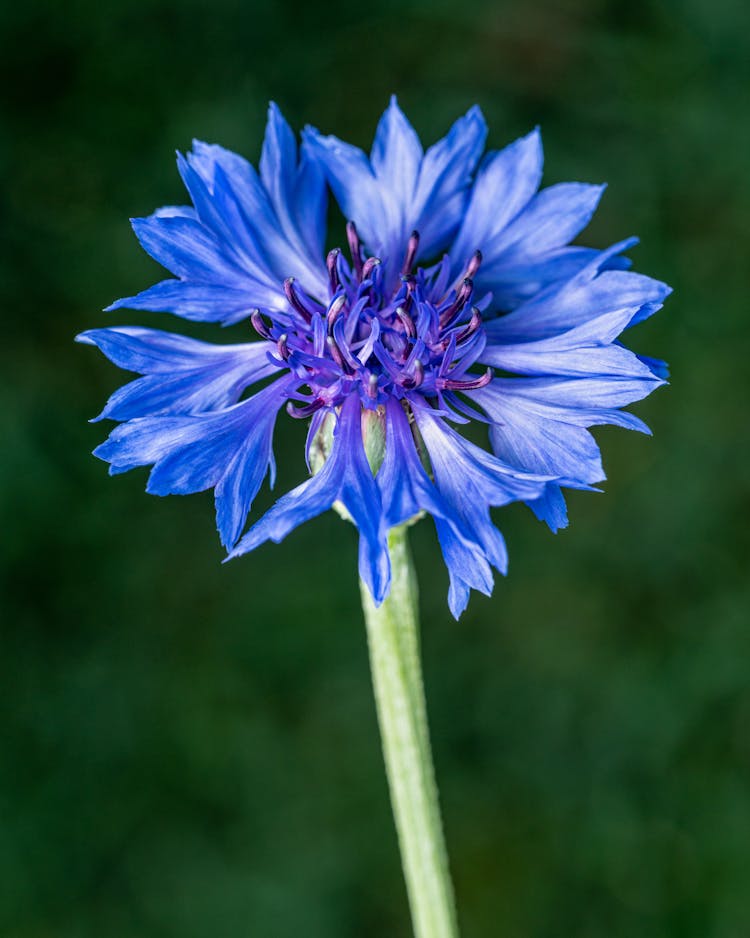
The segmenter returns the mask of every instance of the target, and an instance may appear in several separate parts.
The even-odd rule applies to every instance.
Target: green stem
[[[391,798],[416,938],[458,938],[456,916],[430,747],[420,660],[416,578],[409,551],[406,525],[390,531],[389,546],[392,570],[392,583],[389,595],[379,608],[375,606],[367,588],[361,583],[362,600],[366,623],[375,696]]]

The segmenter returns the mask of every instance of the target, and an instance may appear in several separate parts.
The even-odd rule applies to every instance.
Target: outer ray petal
[[[134,230],[145,250],[179,279],[167,280],[141,293],[114,303],[110,309],[124,307],[171,312],[189,319],[230,323],[248,316],[255,307],[277,311],[287,308],[282,281],[294,276],[308,293],[324,299],[328,296],[328,280],[323,257],[326,199],[323,171],[304,146],[300,159],[293,134],[276,106],[271,104],[259,175],[245,159],[220,147],[195,141],[193,151],[185,158],[178,155],[178,167],[195,207],[173,207],[133,221]]]
[[[386,406],[386,447],[384,460],[377,477],[386,521],[389,528],[405,523],[422,511],[432,516],[436,526],[441,547],[451,581],[449,604],[454,617],[458,618],[465,607],[463,590],[457,587],[458,582],[489,595],[493,585],[492,573],[482,548],[470,538],[459,518],[428,477],[419,459],[407,418],[400,403],[392,399]]]
[[[362,151],[331,136],[324,136],[311,127],[306,130],[305,138],[323,166],[334,194],[345,216],[355,222],[369,250],[391,264],[390,277],[397,275],[411,230],[417,228],[422,236],[418,256],[431,257],[447,245],[448,240],[459,225],[474,169],[479,158],[486,134],[486,126],[478,108],[473,108],[451,128],[447,136],[423,155],[418,137],[393,98],[379,125],[370,159]]]
[[[575,183],[562,183],[537,192],[542,176],[543,155],[540,136],[537,129],[499,152],[488,154],[480,167],[463,220],[451,250],[455,276],[460,275],[469,256],[478,249],[482,252],[483,262],[475,279],[476,288],[493,294],[493,308],[503,310],[512,309],[539,290],[561,278],[571,276],[597,254],[590,249],[569,246],[569,242],[586,226],[597,205],[604,187]]]
[[[482,363],[520,374],[533,375],[585,376],[600,375],[635,379],[652,375],[652,370],[633,353],[613,341],[628,325],[634,313],[630,308],[607,313],[590,320],[559,335],[540,340],[503,344],[495,341],[495,330],[488,326],[488,342],[481,356]]]
[[[140,466],[153,464],[147,487],[149,493],[158,495],[187,494],[215,488],[218,527],[222,542],[227,548],[237,540],[253,500],[272,462],[272,437],[276,416],[296,379],[285,375],[247,400],[226,409],[208,414],[136,418],[119,425],[93,454],[110,463],[110,474],[116,474]]]
[[[360,533],[359,571],[377,603],[381,602],[387,593],[390,582],[390,566],[387,547],[387,528],[383,515],[380,494],[365,454],[362,438],[360,404],[356,395],[351,394],[342,406],[329,457],[318,473],[284,496],[253,526],[230,554],[232,558],[248,552],[267,540],[279,542],[297,526],[329,509],[337,501],[342,503],[351,516]]]
[[[600,252],[594,252],[590,261],[572,276],[561,280],[538,292],[512,312],[490,322],[487,329],[491,341],[509,343],[551,338],[610,312],[630,310],[630,317],[625,326],[630,326],[657,311],[672,289],[660,281],[626,270],[608,269],[608,265],[624,250],[633,245],[633,238]]]
[[[481,546],[487,560],[503,574],[507,571],[507,553],[502,536],[492,523],[489,511],[490,506],[500,506],[519,499],[530,501],[541,496],[550,480],[548,476],[531,474],[517,470],[464,439],[448,426],[442,418],[434,416],[427,407],[420,407],[415,410],[415,416],[433,468],[436,487],[474,540]],[[450,601],[455,613],[465,607],[469,584],[457,574],[452,584]]]
[[[534,196],[521,213],[486,245],[487,260],[490,268],[498,257],[506,253],[514,258],[533,256],[565,245],[584,229],[594,213],[605,187],[601,185],[593,185],[577,183],[561,183],[542,190]]]
[[[481,155],[487,133],[487,127],[480,109],[476,105],[455,122],[445,137],[426,151],[413,199],[414,211],[417,216],[415,226],[421,232],[420,256],[426,258],[434,257],[450,242],[461,222],[471,189],[472,175]]]
[[[640,419],[616,408],[646,396],[659,383],[650,378],[628,379],[602,377],[573,379],[536,378],[495,379],[486,387],[468,392],[468,396],[484,410],[491,420],[490,439],[493,450],[501,459],[520,468],[562,477],[566,480],[562,485],[591,485],[603,480],[605,476],[598,447],[588,428],[595,425],[612,424],[646,433],[650,430]],[[541,498],[527,501],[539,518],[547,522],[553,531],[567,525],[567,514],[560,486],[551,484]]]
[[[457,263],[478,249],[487,254],[486,261],[491,264],[493,259],[488,252],[489,247],[505,228],[527,205],[538,189],[542,179],[543,157],[541,137],[538,128],[527,135],[517,140],[499,152],[487,154],[483,161],[472,189],[470,199],[452,250]]]
[[[107,357],[121,368],[139,373],[145,376],[122,387],[112,395],[97,420],[107,418],[121,421],[163,414],[180,415],[200,413],[225,407],[236,403],[245,388],[279,370],[267,357],[275,345],[266,342],[218,346],[162,331],[133,327],[119,327],[87,331],[78,336],[76,341],[97,346]]]
[[[260,176],[285,236],[291,244],[298,246],[307,261],[309,278],[292,270],[290,274],[298,276],[302,283],[312,289],[320,289],[321,266],[320,262],[324,251],[327,196],[324,175],[319,165],[310,155],[307,147],[303,145],[298,161],[295,135],[276,104],[269,105],[267,128],[260,160]]]

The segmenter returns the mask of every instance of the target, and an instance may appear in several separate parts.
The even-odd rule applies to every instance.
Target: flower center
[[[468,372],[480,356],[486,342],[479,308],[474,304],[473,278],[482,260],[478,250],[468,262],[463,277],[452,285],[449,257],[429,268],[414,267],[419,241],[418,231],[411,234],[396,288],[390,287],[380,258],[366,257],[353,222],[349,222],[346,230],[353,263],[348,263],[339,248],[328,253],[329,297],[325,303],[306,295],[291,277],[283,283],[289,310],[273,313],[269,321],[256,309],[250,320],[260,336],[276,343],[275,362],[300,377],[300,389],[286,408],[294,417],[307,417],[324,407],[337,407],[350,393],[358,393],[365,408],[375,409],[389,397],[403,399],[415,394],[440,400],[445,392],[468,390],[480,387],[491,381],[491,370],[479,375]]]

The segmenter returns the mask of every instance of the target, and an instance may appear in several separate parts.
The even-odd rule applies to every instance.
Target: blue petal
[[[319,226],[324,215],[324,197],[322,174],[305,166],[307,185],[300,190],[290,183],[290,176],[297,182],[296,146],[293,151],[283,145],[279,146],[279,136],[286,125],[277,109],[273,106],[270,110],[263,159],[263,173],[266,183],[271,182],[274,168],[270,162],[272,157],[278,156],[279,162],[275,168],[279,178],[269,191],[250,163],[239,156],[219,146],[194,141],[194,148],[188,159],[216,196],[222,194],[226,212],[231,212],[232,203],[238,207],[242,222],[233,222],[232,227],[245,232],[245,237],[256,246],[256,254],[265,260],[257,274],[261,280],[263,274],[280,283],[289,276],[297,277],[308,292],[327,297],[327,276],[322,253],[314,252],[298,230],[299,220],[310,207],[307,225],[314,219]],[[302,194],[312,199],[310,206],[290,203]],[[323,229],[316,231],[318,243],[322,243]]]
[[[449,604],[456,619],[466,605],[458,601],[458,595],[463,596],[464,591],[455,585],[460,582],[466,587],[466,597],[469,587],[490,595],[493,584],[492,572],[480,546],[473,541],[463,527],[461,521],[429,479],[417,453],[408,420],[400,403],[392,398],[386,404],[386,447],[384,460],[377,476],[387,525],[393,527],[404,523],[424,511],[432,516],[436,526],[441,547],[451,580]]]
[[[386,227],[388,219],[377,180],[367,157],[363,151],[332,136],[323,136],[316,129],[308,127],[303,133],[303,139],[308,148],[323,168],[335,198],[346,218],[355,221],[360,235],[371,251],[383,256],[387,241]]]
[[[468,392],[468,396],[483,408],[491,420],[490,435],[493,450],[500,458],[521,469],[563,477],[565,485],[589,485],[605,479],[598,446],[587,428],[595,425],[612,424],[647,433],[649,429],[639,418],[615,408],[641,398],[659,384],[650,378],[630,379],[612,378],[552,379],[498,378],[483,388]],[[527,502],[539,518],[546,521],[554,532],[567,524],[567,514],[560,486],[550,484],[541,498]]]
[[[285,298],[281,291],[262,284],[248,277],[236,286],[229,286],[219,283],[209,283],[174,280],[164,280],[134,296],[115,301],[104,311],[112,311],[122,308],[160,312],[170,312],[192,321],[207,322],[219,322],[225,325],[230,325],[248,317],[255,308],[271,311],[283,311],[287,308]]]
[[[389,106],[381,117],[377,127],[370,158],[373,171],[379,182],[384,205],[395,223],[394,235],[403,237],[407,226],[411,200],[414,196],[423,155],[422,146],[414,129],[398,106],[395,96],[392,96]]]
[[[520,374],[583,377],[602,375],[629,378],[649,377],[652,372],[635,354],[613,342],[628,324],[633,312],[627,309],[607,313],[558,335],[535,341],[502,344],[496,343],[496,335],[501,329],[502,318],[489,323],[486,330],[488,341],[481,358],[482,363]]]
[[[537,499],[527,503],[539,520],[547,524],[550,529],[554,534],[568,526],[567,506],[560,486],[551,483],[545,490],[544,494]]]
[[[590,261],[571,278],[553,284],[537,294],[512,312],[493,321],[489,327],[493,341],[518,342],[547,338],[569,330],[606,313],[622,310],[631,311],[626,324],[629,327],[646,316],[641,311],[645,305],[649,315],[659,308],[671,291],[670,287],[660,281],[626,270],[603,269],[613,257],[633,242],[625,241],[603,252],[595,252]]]
[[[477,176],[466,213],[451,251],[456,276],[460,275],[469,257],[477,250],[482,250],[483,262],[474,280],[477,290],[492,292],[494,309],[512,309],[558,278],[571,276],[596,255],[591,249],[566,246],[586,226],[596,208],[604,187],[575,183],[562,183],[537,192],[542,177],[543,157],[541,139],[537,129],[499,152],[486,156]]]
[[[660,384],[665,383],[669,377],[669,367],[667,362],[647,356],[639,355],[639,361],[646,366],[651,374],[658,379]]]
[[[494,452],[507,463],[522,470],[581,481],[588,484],[604,479],[600,453],[595,441],[585,427],[566,421],[567,412],[562,408],[542,405],[509,391],[510,380],[502,384],[493,382],[486,387],[470,393],[471,398],[481,406],[491,419],[490,436]]]
[[[219,346],[160,331],[133,327],[120,327],[88,331],[78,336],[77,341],[98,346],[107,357],[121,368],[139,373],[145,376],[122,387],[112,395],[98,419],[128,420],[133,418],[163,414],[182,415],[209,411],[236,403],[243,391],[253,383],[274,373],[279,368],[268,360],[268,352],[274,348],[273,343],[259,342],[248,344]]]
[[[515,220],[493,238],[485,248],[489,268],[500,254],[518,257],[530,257],[565,245],[585,228],[597,207],[605,186],[576,183],[561,183],[542,190],[533,198]]]
[[[322,299],[328,298],[328,278],[323,256],[326,202],[323,172],[305,147],[299,160],[295,138],[277,108],[271,105],[261,161],[261,177],[246,160],[222,148],[195,141],[193,151],[185,158],[178,154],[178,168],[195,207],[169,207],[132,223],[143,248],[180,280],[168,281],[112,305],[172,312],[190,319],[235,323],[257,307],[275,311],[286,307],[282,284],[287,277],[296,277],[306,291]]]
[[[390,582],[390,565],[387,547],[387,527],[383,516],[380,493],[367,460],[362,439],[360,403],[357,394],[350,394],[342,406],[329,457],[318,473],[284,496],[252,527],[230,554],[232,558],[248,552],[269,539],[278,543],[297,526],[329,509],[335,501],[340,501],[348,511],[360,533],[359,572],[378,604],[387,594]]]
[[[423,468],[416,451],[406,415],[399,401],[390,398],[386,403],[386,438],[383,462],[377,474],[377,481],[381,495],[384,517],[389,528],[400,525],[414,518],[423,510],[431,514],[443,514],[440,497]]]
[[[447,246],[461,222],[469,195],[473,174],[482,152],[487,134],[487,128],[480,109],[475,106],[455,122],[445,137],[426,151],[421,167],[416,190],[413,196],[414,227],[418,229],[421,235],[419,257],[431,258]]]
[[[396,276],[411,231],[416,220],[411,210],[422,154],[421,145],[415,132],[393,99],[379,122],[370,159],[363,151],[332,136],[323,136],[314,128],[306,128],[304,139],[323,167],[334,195],[345,217],[355,222],[359,233],[370,252],[378,256],[387,266],[391,277]]]
[[[260,162],[260,175],[282,229],[289,242],[299,247],[309,261],[311,278],[318,283],[322,274],[321,261],[324,251],[327,198],[324,174],[315,160],[311,158],[307,148],[303,146],[299,163],[297,159],[297,146],[294,134],[275,103],[270,103],[266,131]],[[304,285],[307,281],[305,275],[301,272],[298,276]]]
[[[477,175],[465,215],[451,252],[457,263],[462,264],[478,249],[482,250],[486,263],[491,264],[493,259],[489,252],[489,248],[502,231],[525,207],[536,193],[542,179],[543,155],[541,137],[537,128],[528,135],[517,140],[497,153],[491,153],[486,156]]]
[[[414,411],[418,426],[428,452],[438,490],[472,537],[483,549],[487,558],[500,572],[505,573],[507,568],[507,555],[502,537],[490,520],[489,507],[503,505],[516,500],[531,500],[542,495],[549,478],[517,470],[461,437],[440,418],[433,415],[429,408],[417,407]]]
[[[596,264],[598,269],[609,269],[626,270],[632,265],[629,258],[596,249],[575,246],[555,249],[531,258],[500,256],[493,265],[485,265],[479,279],[482,284],[490,285],[493,309],[514,310],[522,303],[540,294],[545,289],[559,281],[566,281],[592,264]],[[631,239],[618,249],[637,243],[637,239]]]
[[[323,166],[334,194],[345,216],[354,221],[368,249],[390,265],[389,275],[392,279],[397,276],[411,230],[417,228],[421,235],[419,256],[432,256],[445,246],[460,222],[472,176],[485,139],[486,126],[479,110],[474,108],[454,124],[446,137],[422,155],[422,147],[415,132],[393,98],[379,123],[370,160],[362,151],[331,136],[324,136],[311,127],[306,130],[305,139]]]
[[[272,462],[271,444],[276,415],[291,386],[289,377],[285,377],[268,386],[249,399],[224,410],[213,413],[188,416],[161,416],[137,418],[117,427],[106,441],[94,451],[95,455],[110,463],[110,473],[115,474],[140,466],[153,464],[147,487],[148,492],[159,495],[192,493],[216,487],[217,524],[222,542],[228,547],[237,540],[252,502]]]
[[[209,283],[229,283],[233,285],[241,284],[244,274],[235,257],[230,255],[226,245],[222,245],[216,235],[209,230],[196,219],[182,216],[164,216],[156,214],[145,218],[132,219],[132,226],[142,246],[151,256],[172,273],[183,278]]]
[[[496,310],[513,310],[525,301],[537,295],[545,288],[559,280],[567,280],[600,256],[600,252],[596,249],[581,247],[564,247],[529,258],[511,258],[501,255],[493,265],[485,265],[478,278],[480,289],[489,289],[492,302],[492,308]],[[625,258],[619,258],[614,265],[629,266],[629,261]]]
[[[178,169],[195,207],[198,219],[203,226],[211,232],[247,278],[262,284],[265,288],[279,291],[279,277],[274,275],[267,254],[266,247],[258,237],[237,196],[230,177],[221,165],[214,165],[197,158],[193,152],[186,159],[178,153]],[[262,205],[263,195],[259,192],[259,201]],[[261,208],[256,211],[256,217],[260,216]]]
[[[565,410],[568,416],[580,412],[588,414],[602,410],[606,413],[644,398],[663,383],[649,375],[637,378],[586,377],[580,378],[548,377],[526,378],[495,378],[489,387],[496,387],[504,394],[512,395],[530,403],[534,402]],[[470,392],[473,398],[477,392]]]
[[[490,290],[493,295],[495,308],[511,309],[543,287],[559,278],[569,277],[597,255],[591,249],[566,246],[587,224],[596,207],[604,187],[565,182],[540,191],[508,227],[498,233],[482,250],[484,260],[476,278],[476,285],[479,290]]]
[[[297,209],[295,213],[300,235],[307,246],[309,255],[312,261],[318,261],[323,255],[325,247],[328,203],[328,191],[322,169],[312,154],[308,145],[303,143],[300,150],[300,164],[295,183],[292,200]]]

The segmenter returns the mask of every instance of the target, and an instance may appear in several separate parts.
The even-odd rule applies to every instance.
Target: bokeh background
[[[665,310],[631,335],[639,351],[671,360],[673,384],[635,409],[656,431],[652,439],[618,430],[599,432],[610,476],[605,495],[570,495],[572,527],[554,538],[521,505],[500,513],[511,554],[511,574],[489,600],[476,596],[459,624],[447,615],[445,574],[430,525],[420,524],[412,537],[421,581],[425,666],[435,754],[464,935],[491,938],[745,938],[750,932],[750,503],[748,270],[750,44],[745,0],[498,0],[383,0],[376,4],[282,0],[53,0],[0,7],[0,275],[3,317],[0,421],[2,530],[0,934],[9,938],[365,938],[411,934],[383,772],[357,591],[353,531],[331,514],[240,561],[222,567],[210,496],[162,499],[144,496],[145,471],[108,480],[105,466],[88,455],[107,429],[87,422],[125,377],[93,350],[71,343],[78,330],[118,322],[180,328],[170,316],[100,313],[113,298],[134,293],[160,277],[131,234],[127,218],[182,199],[173,153],[198,136],[258,157],[268,98],[276,99],[297,128],[307,121],[366,146],[389,94],[395,90],[425,140],[432,141],[472,102],[483,106],[496,148],[541,123],[547,151],[547,180],[609,181],[610,187],[584,240],[600,246],[637,232],[636,267],[677,287]],[[280,490],[302,478],[301,427],[279,421]]]

